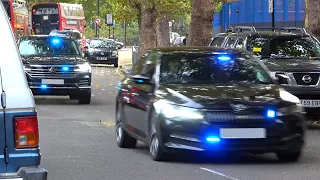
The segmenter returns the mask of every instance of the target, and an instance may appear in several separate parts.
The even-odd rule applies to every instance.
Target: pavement
[[[168,162],[154,162],[149,155],[147,146],[143,143],[139,143],[136,149],[121,149],[117,147],[114,135],[114,128],[116,85],[120,78],[113,66],[93,67],[92,102],[90,105],[79,105],[76,101],[70,100],[66,97],[53,97],[35,96],[39,118],[40,138],[42,158],[41,165],[49,171],[48,180],[150,180],[243,180],[315,180],[319,179],[320,171],[320,131],[307,131],[307,144],[305,148],[304,154],[300,161],[296,163],[279,163],[274,154],[258,155],[239,155],[231,156],[228,154],[215,154],[207,155],[195,154],[186,156],[180,155]]]

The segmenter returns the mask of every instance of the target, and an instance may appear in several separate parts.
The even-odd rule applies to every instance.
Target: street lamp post
[[[275,0],[272,0],[272,28],[275,28]]]
[[[100,16],[100,2],[101,1],[97,0],[97,18],[101,17]],[[99,28],[97,22],[95,22],[96,24],[96,37],[99,38]]]

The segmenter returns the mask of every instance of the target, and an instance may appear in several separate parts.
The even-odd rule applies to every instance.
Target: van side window
[[[211,45],[211,47],[221,47],[223,42],[225,38],[223,37],[215,37],[212,42]]]
[[[225,47],[228,48],[234,48],[235,44],[235,43],[237,39],[236,37],[232,37],[228,38],[228,39]]]
[[[244,38],[238,38],[238,40],[236,44],[236,47],[235,48],[239,49],[243,49],[244,45]]]

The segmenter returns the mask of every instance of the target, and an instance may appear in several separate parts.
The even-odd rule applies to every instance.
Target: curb
[[[308,129],[311,130],[320,130],[320,124],[316,124],[312,122],[308,121],[307,124]]]

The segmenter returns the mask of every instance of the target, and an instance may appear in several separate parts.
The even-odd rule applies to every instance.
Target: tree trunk
[[[314,36],[319,39],[320,37],[320,15],[319,17],[320,9],[320,1],[318,0],[305,0],[305,6],[306,4],[305,12],[306,10],[305,25],[306,27],[308,32]]]
[[[166,47],[170,46],[170,38],[169,25],[169,21],[167,17],[163,16],[157,22],[156,32],[157,34],[157,47]]]
[[[146,53],[147,49],[154,48],[156,47],[156,11],[155,6],[153,3],[150,7],[150,3],[149,5],[146,0],[145,0],[141,7],[141,23],[139,39],[139,56],[141,56]]]
[[[212,36],[213,21],[214,13],[214,5],[215,0],[193,0],[192,11],[190,27],[187,40],[187,45],[190,46],[207,46]]]

